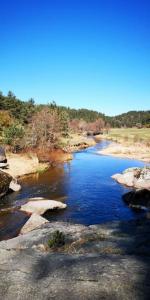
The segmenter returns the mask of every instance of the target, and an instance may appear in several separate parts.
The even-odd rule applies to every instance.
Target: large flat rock
[[[150,258],[144,254],[144,245],[149,245],[144,241],[149,238],[150,230],[150,224],[147,220],[145,224],[132,222],[128,223],[115,223],[103,225],[86,226],[55,222],[44,225],[40,228],[11,240],[0,242],[0,299],[9,300],[15,299],[20,300],[32,299],[41,300],[45,299],[70,300],[102,300],[121,300],[143,300],[149,299],[150,291]],[[62,231],[65,235],[66,241],[72,245],[72,251],[67,251],[66,247],[61,249],[57,252],[45,250],[39,245],[47,243],[48,238],[56,229]],[[141,253],[136,252],[137,248],[142,246],[142,238],[143,236],[143,249]],[[117,251],[118,248],[125,252]],[[114,252],[111,250],[114,246]],[[103,247],[103,252],[100,251]]]
[[[99,300],[103,299],[112,300],[130,300],[134,299],[141,300],[148,299],[150,291],[148,277],[150,274],[148,265],[146,268],[145,263],[137,258],[128,256],[113,256],[109,255],[105,256],[95,255],[85,255],[43,254],[41,254],[32,249],[25,253],[22,250],[18,255],[14,253],[14,256],[7,255],[5,251],[0,255],[4,260],[0,267],[0,275],[1,279],[0,284],[0,293],[1,299],[8,300],[16,299],[19,300],[41,300],[45,299],[70,300],[81,300],[85,299],[90,300]]]
[[[29,213],[36,213],[38,215],[43,215],[46,211],[50,210],[59,209],[64,209],[68,206],[67,205],[59,201],[45,199],[43,198],[30,198],[27,203],[21,206],[21,210],[26,212]]]

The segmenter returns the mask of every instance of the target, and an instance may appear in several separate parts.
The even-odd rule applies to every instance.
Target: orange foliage
[[[4,110],[0,110],[0,128],[6,127],[10,127],[8,126],[12,125],[13,121],[14,121],[12,117],[8,111]]]

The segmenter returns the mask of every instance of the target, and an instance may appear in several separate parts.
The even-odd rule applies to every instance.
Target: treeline
[[[42,105],[36,105],[33,98],[32,98],[25,102],[18,99],[16,97],[11,91],[9,91],[7,96],[4,96],[1,91],[0,94],[0,110],[8,110],[11,114],[14,117],[24,123],[28,123],[29,119],[33,114],[35,112],[41,110],[45,107],[49,107],[51,108],[56,107],[56,103],[54,102],[51,103],[46,105],[40,104]],[[87,122],[93,122],[97,119],[100,118],[105,119],[105,115],[96,111],[89,110],[87,109],[72,109],[68,107],[62,106],[57,106],[60,111],[65,111],[68,115],[70,120],[77,119],[82,119]]]
[[[29,100],[25,102],[18,99],[10,90],[7,96],[4,96],[1,92],[0,95],[0,141],[5,144],[10,145],[15,149],[19,149],[44,147],[52,148],[55,147],[61,147],[61,142],[62,138],[68,137],[71,133],[75,133],[94,134],[102,133],[104,129],[108,130],[109,126],[105,121],[105,116],[102,114],[95,111],[91,111],[86,109],[74,110],[76,109],[70,109],[69,107],[57,106],[55,102],[50,103],[46,105],[36,105],[33,99],[29,99]]]
[[[85,109],[72,109],[68,107],[60,106],[58,107],[62,110],[64,110],[68,113],[70,120],[77,119],[81,120],[81,119],[85,121],[86,122],[93,122],[97,120],[99,118],[103,118],[101,119],[105,120],[105,115],[99,112],[91,110]]]
[[[13,146],[14,148],[18,146],[22,148],[29,147],[41,147],[41,145],[51,147],[60,146],[60,141],[62,137],[66,137],[72,133],[97,134],[105,132],[108,132],[110,127],[131,127],[135,126],[139,128],[143,127],[150,127],[150,111],[133,111],[113,117],[109,117],[99,112],[86,109],[72,109],[68,107],[59,106],[54,102],[44,105],[37,105],[32,98],[25,102],[18,99],[10,90],[6,96],[0,92],[0,142]]]
[[[36,110],[36,107],[33,99],[32,98],[25,102],[18,99],[16,97],[11,91],[9,91],[7,96],[4,96],[1,91],[0,94],[0,110],[7,111],[8,111],[10,115],[14,118],[18,120],[23,124],[28,122],[30,118]]]
[[[76,119],[83,120],[88,123],[90,122],[94,122],[98,119],[101,118],[105,123],[109,123],[111,127],[128,127],[140,126],[150,127],[150,110],[146,111],[131,111],[112,117],[107,116],[99,112],[91,110],[85,109],[73,109],[68,107],[60,106],[56,106],[60,111],[64,111],[67,113],[70,120]],[[7,96],[4,96],[0,91],[0,110],[4,110],[8,111],[13,117],[17,119],[22,123],[29,123],[30,119],[34,113],[41,110],[45,107],[51,107],[49,108],[56,107],[55,102],[51,103],[47,105],[36,105],[33,98],[32,98],[25,102],[18,99],[16,97],[10,90]]]
[[[131,127],[135,127],[139,128],[146,127],[150,128],[150,110],[148,111],[130,111],[114,117],[107,117],[106,116],[107,120],[111,126],[111,127],[115,127],[119,128],[124,127],[130,128]]]

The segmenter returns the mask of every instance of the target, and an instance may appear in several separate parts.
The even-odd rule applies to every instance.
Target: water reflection
[[[120,172],[127,168],[137,166],[142,166],[145,164],[136,160],[121,159],[97,154],[97,151],[106,146],[110,142],[104,141],[94,146],[74,154],[74,159],[70,162],[52,168],[45,173],[35,174],[22,179],[20,182],[22,186],[22,190],[18,193],[11,194],[1,200],[0,208],[14,207],[25,203],[27,198],[32,197],[41,197],[63,201],[68,205],[67,209],[65,210],[51,212],[46,214],[46,217],[51,221],[61,220],[65,221],[69,221],[77,223],[90,224],[102,223],[107,221],[116,220],[124,220],[134,218],[138,215],[125,205],[121,198],[123,194],[129,191],[129,190],[115,182],[111,177],[112,174]],[[5,217],[5,224],[7,219],[9,225],[10,216],[9,213]],[[20,215],[15,215],[16,224],[20,219]]]

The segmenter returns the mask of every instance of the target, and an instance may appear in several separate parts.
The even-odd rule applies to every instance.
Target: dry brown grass
[[[126,142],[131,145],[131,144],[138,143],[148,146],[150,146],[150,128],[143,128],[139,129],[135,128],[112,128],[107,135],[104,136],[108,139],[110,139],[116,142]]]

